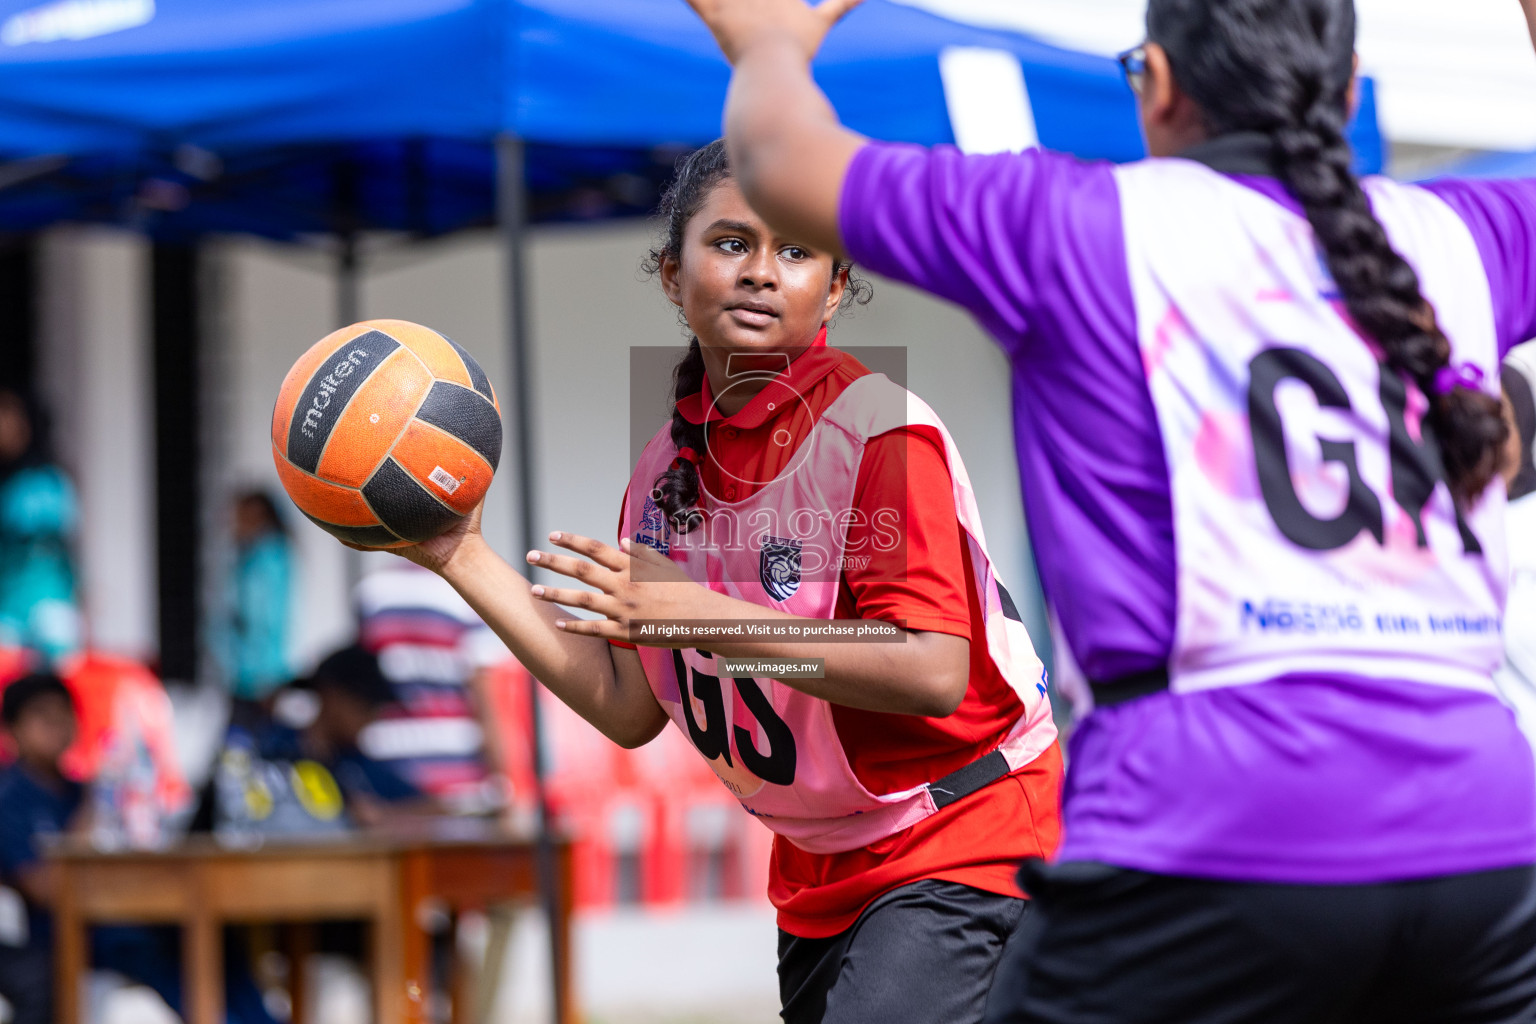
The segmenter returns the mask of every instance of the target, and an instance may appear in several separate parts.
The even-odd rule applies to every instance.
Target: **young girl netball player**
[[[1497,392],[1501,352],[1536,333],[1536,182],[1410,186],[1355,178],[1344,129],[1353,95],[1352,0],[1149,0],[1147,42],[1124,58],[1154,159],[1117,169],[1039,151],[982,157],[867,141],[843,129],[808,73],[809,58],[849,0],[693,0],[736,67],[726,132],[746,197],[774,228],[965,305],[991,330],[1014,364],[1017,439],[1027,510],[1045,585],[1097,708],[1074,734],[1059,862],[1027,865],[1022,879],[1041,910],[1001,969],[990,1013],[995,1020],[1204,1022],[1521,1021],[1536,1019],[1536,786],[1529,749],[1494,690],[1506,564],[1498,454],[1505,439]]]
[[[1057,841],[1061,765],[1039,660],[989,559],[966,472],[944,426],[920,400],[825,343],[826,327],[849,288],[849,266],[832,253],[771,231],[742,199],[719,141],[686,159],[664,203],[666,238],[652,262],[695,337],[675,374],[675,410],[641,455],[624,504],[620,550],[577,536],[552,534],[551,541],[583,557],[536,552],[528,560],[593,586],[595,592],[528,586],[467,527],[408,553],[450,580],[539,680],[609,737],[629,747],[646,743],[672,718],[746,808],[776,832],[769,893],[779,910],[781,995],[787,1022],[979,1022],[1002,949],[1025,915],[1013,875],[1020,857],[1049,855]],[[854,634],[881,624],[894,642],[790,642],[740,638],[659,640],[645,625],[720,622],[815,630],[833,621]],[[723,664],[726,657],[822,658],[825,674],[794,680]],[[604,619],[574,621],[551,602],[589,609]]]
[[[1505,411],[1511,428],[1503,476],[1509,503],[1506,516],[1510,577],[1505,614],[1504,659],[1494,678],[1504,699],[1512,707],[1525,734],[1536,746],[1536,341],[1517,346],[1505,359],[1501,374]]]

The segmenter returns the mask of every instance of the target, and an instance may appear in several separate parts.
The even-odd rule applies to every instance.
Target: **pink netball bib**
[[[744,502],[726,503],[704,493],[705,524],[683,535],[673,531],[649,493],[677,455],[667,426],[658,431],[642,453],[632,478],[623,534],[666,554],[694,579],[721,593],[810,620],[832,618],[843,567],[862,553],[847,550],[848,517],[864,448],[870,438],[911,424],[931,427],[943,438],[957,517],[965,532],[984,614],[988,653],[1023,704],[1023,712],[999,747],[1012,771],[1029,763],[1056,740],[1042,666],[988,555],[976,502],[962,461],[947,430],[927,404],[877,373],[854,381],[823,414],[787,468]],[[926,785],[887,794],[871,792],[855,776],[833,722],[832,705],[769,677],[726,677],[710,652],[640,647],[640,656],[656,699],[748,812],[809,853],[835,853],[862,847],[908,827],[938,809]]]

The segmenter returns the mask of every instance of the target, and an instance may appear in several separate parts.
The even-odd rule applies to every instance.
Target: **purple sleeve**
[[[1501,359],[1513,346],[1536,337],[1536,180],[1482,181],[1449,179],[1425,184],[1425,188],[1449,204],[1466,223],[1477,245],[1491,289]]]
[[[1040,324],[1071,306],[1093,309],[1103,287],[1092,268],[1099,267],[1112,279],[1125,277],[1123,239],[1112,167],[1042,150],[969,157],[950,145],[933,148],[875,142],[865,146],[851,163],[841,195],[840,227],[851,257],[872,271],[908,283],[965,307],[1016,357]]]

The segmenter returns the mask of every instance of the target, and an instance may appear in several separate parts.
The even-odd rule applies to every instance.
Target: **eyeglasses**
[[[1147,71],[1147,44],[1143,43],[1117,55],[1116,59],[1123,71],[1128,84],[1137,97],[1142,94]]]

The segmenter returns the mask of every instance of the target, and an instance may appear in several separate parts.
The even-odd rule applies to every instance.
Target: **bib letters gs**
[[[1498,664],[1505,571],[1502,487],[1493,487],[1464,516],[1455,507],[1423,416],[1427,403],[1419,390],[1386,367],[1379,347],[1353,328],[1305,219],[1265,196],[1197,164],[1173,159],[1117,169],[1141,353],[1169,464],[1178,568],[1177,624],[1169,668],[1172,690],[1184,692],[1255,683],[1294,673],[1402,678],[1491,692],[1490,672]],[[1471,363],[1497,389],[1497,347],[1489,291],[1473,238],[1455,213],[1427,192],[1370,178],[1366,189],[1394,244],[1414,265],[1459,363]]]
[[[828,408],[784,471],[745,501],[729,504],[704,494],[705,524],[681,535],[664,522],[649,493],[678,453],[664,426],[647,445],[632,477],[623,533],[666,554],[693,578],[718,592],[807,619],[832,619],[843,566],[864,553],[845,550],[859,465],[868,439],[909,424],[933,427],[944,440],[957,515],[965,531],[984,609],[989,653],[1024,705],[1024,712],[1000,747],[1012,770],[1028,764],[1056,740],[1041,663],[990,562],[970,481],[950,436],[931,409],[880,374],[855,380]],[[870,793],[856,777],[836,732],[831,705],[770,678],[727,678],[708,652],[640,647],[640,657],[657,700],[747,810],[808,853],[834,853],[862,847],[908,827],[937,810],[925,785],[894,793]],[[901,509],[872,532],[895,542]]]

